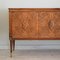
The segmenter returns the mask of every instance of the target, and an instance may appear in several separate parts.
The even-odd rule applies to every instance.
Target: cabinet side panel
[[[12,18],[10,17],[12,17],[11,13],[12,13],[9,9],[9,38],[12,38]]]

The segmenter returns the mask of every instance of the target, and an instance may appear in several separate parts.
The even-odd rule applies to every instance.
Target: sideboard
[[[9,32],[10,46],[10,52],[12,55],[12,52],[15,48],[15,40],[60,40],[60,8],[9,8]]]

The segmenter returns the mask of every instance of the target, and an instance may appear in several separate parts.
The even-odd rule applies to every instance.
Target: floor
[[[56,49],[57,50],[53,49],[55,50],[49,49],[51,50],[44,49],[46,50],[40,49],[42,50],[15,50],[13,53],[13,55],[12,59],[9,55],[9,50],[0,50],[0,60],[60,60],[60,50]]]

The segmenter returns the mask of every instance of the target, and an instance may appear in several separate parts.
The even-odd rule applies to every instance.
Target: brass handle
[[[49,29],[52,30],[54,26],[54,22],[50,20],[48,24],[49,25]]]

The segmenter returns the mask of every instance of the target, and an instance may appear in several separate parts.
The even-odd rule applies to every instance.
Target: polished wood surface
[[[37,21],[38,23],[37,19],[38,21],[38,16],[36,12],[27,12],[23,11],[25,12],[16,12],[12,13],[12,18],[11,16],[12,22],[12,29],[13,33],[12,31],[12,37],[15,38],[38,38],[38,36],[37,33],[38,35],[37,31],[38,33],[38,28],[37,23],[38,25]]]
[[[60,9],[58,8],[11,8],[9,9],[9,13],[10,23],[9,21],[10,25],[10,37],[20,39],[20,38],[23,39],[40,39],[41,38],[42,39],[44,38],[49,39],[47,38],[52,39],[55,38],[53,39],[57,38],[56,39],[60,38],[60,23],[59,25],[60,21]]]
[[[39,21],[38,25],[39,23],[38,28],[38,30],[39,34],[38,32],[39,36],[38,34],[39,38],[53,38],[54,37],[54,33],[52,32],[52,28],[51,23],[52,25],[51,21],[52,23],[51,19],[52,21],[51,16],[51,12],[46,12],[42,11],[44,12],[39,12]]]
[[[12,47],[14,51],[15,47],[15,40],[60,40],[60,8],[9,8],[9,37],[11,41],[10,42],[10,50],[11,48],[10,52],[12,53]]]
[[[60,38],[60,12],[53,12],[52,15],[53,13],[53,18],[52,16],[53,22],[53,26],[55,37],[56,38]]]

